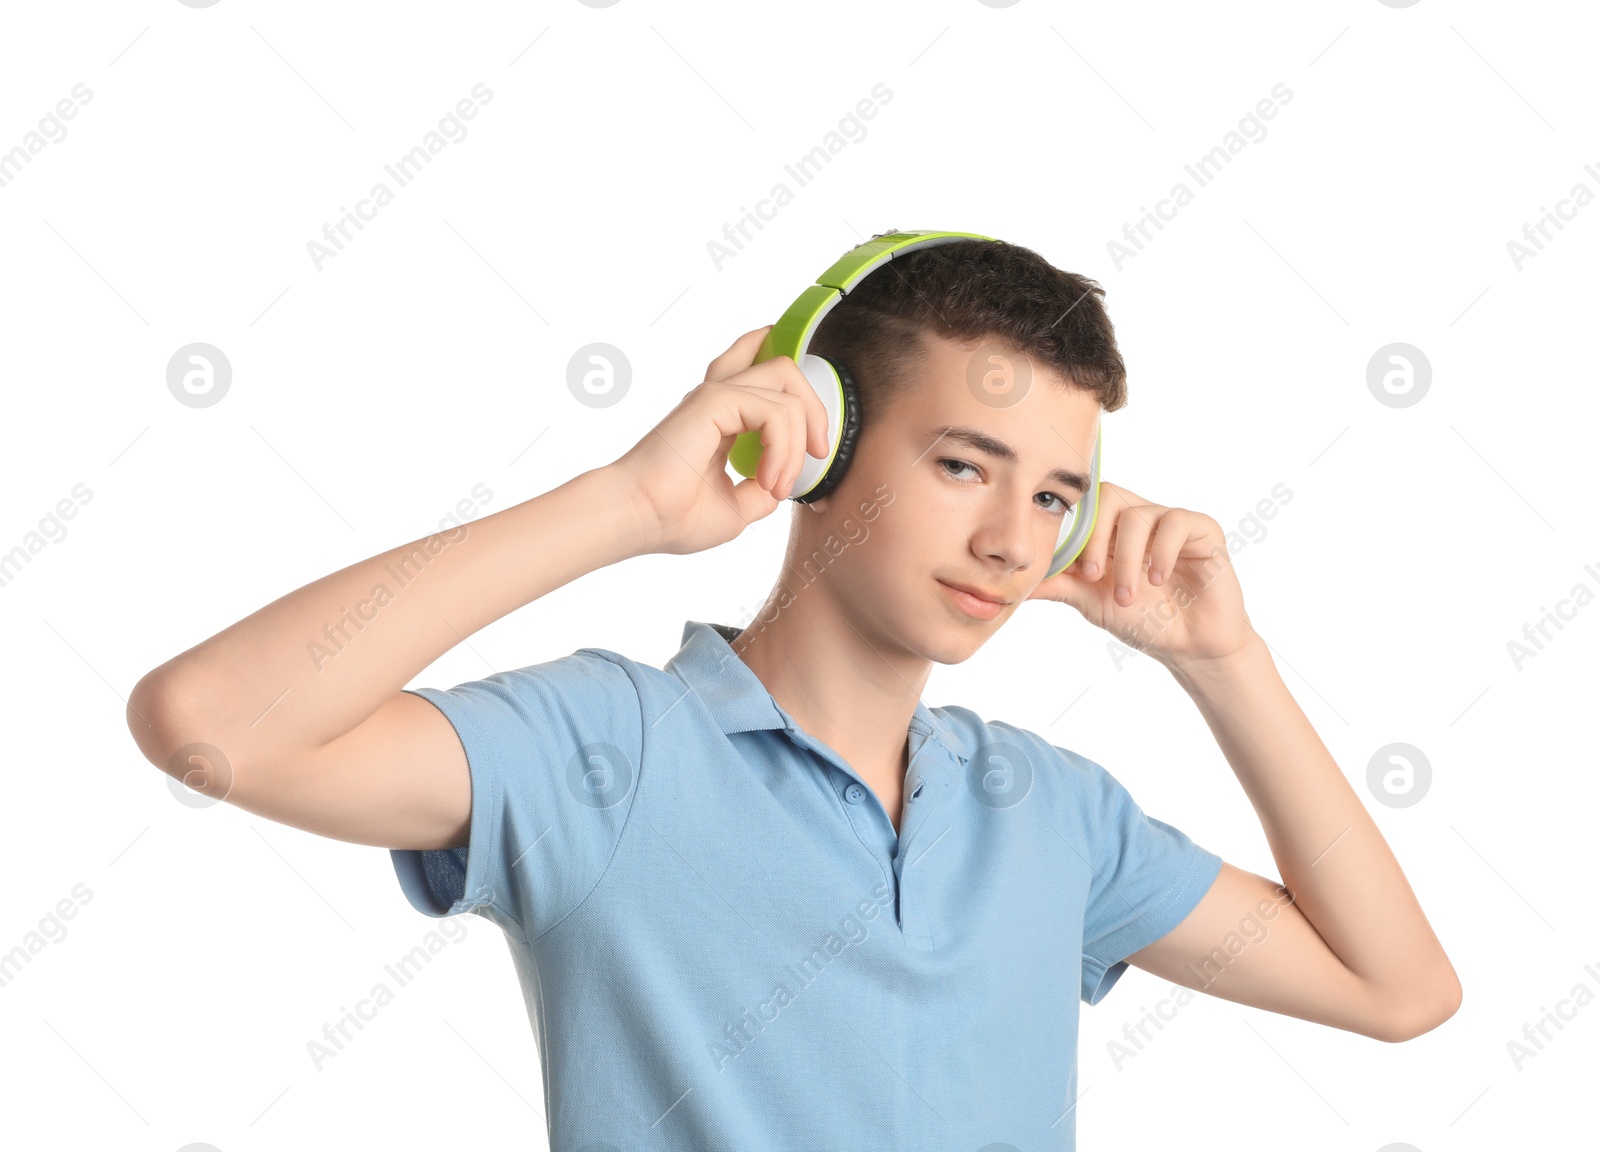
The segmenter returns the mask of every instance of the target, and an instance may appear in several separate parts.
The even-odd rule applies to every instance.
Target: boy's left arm
[[[1154,504],[1103,480],[1095,529],[1079,558],[1062,573],[1041,583],[1029,597],[1059,600],[1168,668],[1200,709],[1260,819],[1283,884],[1225,864],[1206,896],[1172,932],[1128,958],[1129,963],[1182,985],[1230,1000],[1395,1042],[1429,1031],[1454,1014],[1462,998],[1459,981],[1392,852],[1365,808],[1280,677],[1265,642],[1250,625],[1220,524],[1202,513]]]

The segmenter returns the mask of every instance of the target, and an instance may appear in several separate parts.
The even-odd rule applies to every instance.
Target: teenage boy
[[[129,724],[145,756],[195,789],[274,820],[349,842],[388,847],[408,901],[431,917],[476,911],[506,933],[540,1051],[552,1149],[1073,1148],[1078,1003],[1098,1003],[1131,963],[1179,986],[1394,1043],[1433,1029],[1457,1010],[1461,987],[1391,851],[1287,688],[1249,620],[1217,521],[1102,480],[1094,534],[1070,568],[1045,580],[1064,515],[1085,496],[1100,415],[1126,403],[1125,371],[1097,285],[1001,241],[959,240],[910,253],[856,287],[819,325],[810,350],[850,364],[862,394],[861,434],[840,485],[792,513],[787,550],[769,599],[747,628],[687,621],[680,651],[661,669],[594,647],[444,691],[402,687],[467,635],[589,572],[643,553],[694,553],[731,540],[790,494],[805,454],[827,457],[827,415],[793,359],[753,363],[766,328],[740,336],[658,426],[618,459],[505,511],[375,556],[291,592],[151,672],[130,695]],[[1007,722],[920,700],[932,665],[965,662],[1028,601],[1061,602],[1166,666],[1204,716],[1262,825],[1282,882],[1236,868],[1142,809],[1101,765]],[[971,358],[998,350],[1032,375],[1023,401],[994,405],[969,386]],[[756,475],[734,485],[725,458],[743,431],[758,430],[764,449]],[[1050,652],[995,675],[1055,676]],[[307,657],[338,620],[338,659]],[[382,604],[364,625],[346,612],[358,600]]]

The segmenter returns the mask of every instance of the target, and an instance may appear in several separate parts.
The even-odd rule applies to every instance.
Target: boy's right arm
[[[196,790],[280,822],[342,840],[397,848],[437,848],[465,844],[471,793],[464,752],[450,724],[430,702],[400,690],[422,669],[482,626],[582,575],[645,550],[648,545],[618,473],[604,468],[584,473],[547,493],[459,528],[407,544],[332,573],[276,600],[148,673],[128,698],[129,726],[144,756]],[[182,747],[208,743],[222,754],[172,758]],[[390,593],[387,605],[372,593],[380,584]],[[358,604],[372,620],[357,617]]]
[[[825,457],[826,416],[794,362],[783,357],[750,367],[765,328],[741,336],[661,423],[616,462],[581,474],[547,493],[452,531],[420,539],[322,577],[260,609],[144,675],[128,698],[127,720],[142,754],[189,787],[277,821],[337,839],[404,850],[466,845],[471,813],[470,778],[464,750],[450,722],[430,702],[401,690],[412,678],[472,632],[590,571],[647,552],[688,553],[719,544],[775,509],[797,474],[805,451]],[[724,468],[734,434],[756,428],[769,448],[756,477],[734,486]]]

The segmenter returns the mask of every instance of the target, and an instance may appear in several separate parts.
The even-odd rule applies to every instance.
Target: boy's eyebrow
[[[1018,453],[1009,445],[978,429],[966,426],[941,425],[927,430],[926,435],[935,439],[949,439],[999,459],[1014,463],[1018,460]],[[1089,480],[1084,474],[1064,469],[1055,469],[1048,478],[1085,494],[1089,491]]]

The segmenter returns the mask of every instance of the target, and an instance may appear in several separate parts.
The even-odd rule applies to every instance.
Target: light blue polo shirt
[[[475,911],[506,932],[541,1056],[552,1152],[891,1149],[974,1151],[998,1143],[1026,1152],[1074,1148],[1078,1002],[1097,1003],[1127,968],[1125,958],[1171,931],[1202,898],[1222,863],[1176,828],[1148,817],[1103,767],[1021,728],[954,706],[914,710],[901,834],[868,786],[837,754],[803,732],[729,646],[737,628],[687,621],[681,648],[661,670],[597,647],[446,690],[419,689],[456,727],[469,761],[472,793],[469,845],[451,850],[391,852],[407,900],[430,917]]]

